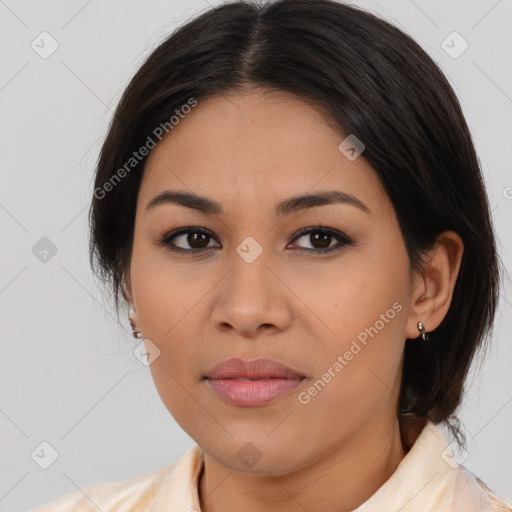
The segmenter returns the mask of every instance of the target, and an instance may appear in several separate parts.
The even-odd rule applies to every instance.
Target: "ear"
[[[130,303],[130,307],[135,308],[135,305],[133,300],[133,296],[131,283],[131,279],[129,270],[123,280],[123,294],[126,300]]]
[[[464,249],[463,241],[458,234],[452,231],[445,231],[438,236],[425,264],[423,272],[419,272],[414,276],[408,320],[405,334],[408,339],[416,339],[420,334],[417,325],[420,320],[424,324],[427,333],[438,327],[448,312],[451,303],[453,292],[458,275]]]

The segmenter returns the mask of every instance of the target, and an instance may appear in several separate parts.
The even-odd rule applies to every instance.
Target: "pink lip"
[[[215,391],[222,399],[232,404],[242,406],[254,406],[263,405],[287,394],[301,384],[306,377],[298,372],[274,360],[268,359],[259,359],[247,361],[237,358],[232,358],[220,363],[210,370],[205,378],[211,389]]]

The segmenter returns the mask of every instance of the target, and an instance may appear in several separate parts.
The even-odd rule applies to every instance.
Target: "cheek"
[[[174,337],[172,331],[166,342],[156,341],[160,351],[158,355],[149,367],[156,389],[164,405],[179,425],[187,432],[193,431],[197,426],[198,418],[204,417],[205,412],[198,400],[199,387],[203,385],[200,381],[200,374],[198,370],[198,354],[194,351],[198,347],[193,347],[193,343],[187,344],[184,334],[179,334]]]
[[[166,344],[178,336],[177,332],[185,325],[190,323],[189,315],[198,315],[200,310],[196,305],[199,299],[207,293],[208,287],[208,281],[197,275],[197,265],[195,273],[192,265],[184,265],[172,260],[164,247],[160,248],[150,244],[148,240],[142,240],[135,238],[130,273],[135,295],[134,299],[137,307],[137,314],[144,336]],[[183,339],[183,333],[178,337]]]
[[[400,333],[405,327],[405,322],[409,283],[408,278],[409,269],[407,255],[401,251],[391,256],[381,256],[379,248],[375,245],[371,247],[364,247],[359,250],[347,253],[337,262],[333,262],[313,273],[305,271],[288,277],[296,295],[302,298],[310,310],[310,328],[313,332],[316,324],[316,335],[321,335],[322,340],[316,341],[316,346],[321,350],[346,350],[351,341],[360,335],[361,342],[370,337],[370,332],[392,342],[401,338]]]
[[[398,396],[401,361],[405,339],[405,327],[407,322],[408,260],[403,254],[395,254],[393,260],[368,251],[364,255],[344,260],[344,265],[335,273],[314,289],[322,291],[312,295],[311,300],[324,323],[328,325],[330,334],[315,344],[316,379],[303,397],[304,413],[315,423],[325,418],[326,411],[340,422],[336,427],[350,430],[361,425],[383,407],[389,407]]]
[[[379,417],[394,409],[394,404],[398,396],[403,343],[397,336],[401,328],[397,315],[379,331],[361,329],[357,332],[364,335],[338,339],[337,343],[322,351],[322,361],[317,365],[318,371],[298,400],[298,414],[303,422],[308,425],[307,432],[322,432],[325,439],[337,440],[349,437]],[[322,445],[325,441],[317,438],[316,443]],[[306,438],[304,442],[313,443],[312,439]]]
[[[135,248],[132,256],[131,277],[133,288],[136,292],[135,300],[139,325],[142,331],[144,340],[150,340],[145,351],[158,353],[149,367],[159,395],[171,414],[180,416],[179,412],[190,406],[191,396],[187,391],[200,377],[197,347],[195,341],[200,339],[199,335],[205,319],[200,318],[201,310],[197,305],[199,294],[198,286],[187,286],[187,282],[195,282],[182,273],[171,271],[163,256],[154,250],[139,250]]]

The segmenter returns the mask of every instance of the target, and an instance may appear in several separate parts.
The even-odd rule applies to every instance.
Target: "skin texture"
[[[429,256],[424,274],[413,274],[394,210],[373,168],[362,157],[350,162],[337,148],[345,136],[315,107],[288,93],[261,90],[203,99],[150,154],[138,197],[132,260],[124,285],[132,306],[137,309],[136,326],[161,352],[149,367],[159,395],[176,421],[204,450],[206,465],[199,484],[201,511],[234,512],[352,510],[371,496],[391,475],[405,455],[396,414],[405,339],[419,337],[418,320],[430,331],[438,327],[448,310],[464,247],[458,235],[445,231]],[[264,406],[242,407],[222,402],[202,378],[208,369],[229,357],[275,359],[301,372],[308,378],[290,394]],[[300,403],[297,394],[308,390],[351,346],[361,332],[373,325],[397,302],[402,308],[380,329],[324,388],[306,404]],[[370,214],[350,204],[323,205],[275,218],[275,204],[291,196],[336,189],[354,195],[368,207]],[[151,198],[167,189],[191,192],[216,200],[227,213],[223,216],[208,215],[182,205],[166,204],[144,211]],[[183,226],[204,227],[212,235],[194,246],[182,234],[172,241],[179,247],[194,252],[207,245],[212,251],[177,254],[159,241],[172,231]],[[308,233],[297,238],[298,230],[319,225],[337,230],[354,242],[343,246],[335,236],[318,241]],[[251,264],[244,260],[235,249],[250,235],[263,251]],[[250,441],[261,458],[250,468],[237,454]],[[341,248],[326,255],[317,252],[327,246]]]

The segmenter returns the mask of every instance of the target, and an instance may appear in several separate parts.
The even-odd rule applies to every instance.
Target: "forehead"
[[[240,94],[218,95],[199,100],[197,104],[152,151],[148,159],[139,195],[146,201],[166,188],[190,189],[207,196],[214,192],[220,202],[227,201],[233,194],[249,202],[286,197],[320,188],[336,188],[372,200],[367,195],[383,193],[378,178],[369,164],[362,157],[350,162],[337,148],[346,137],[329,116],[313,104],[285,92],[259,91]]]

